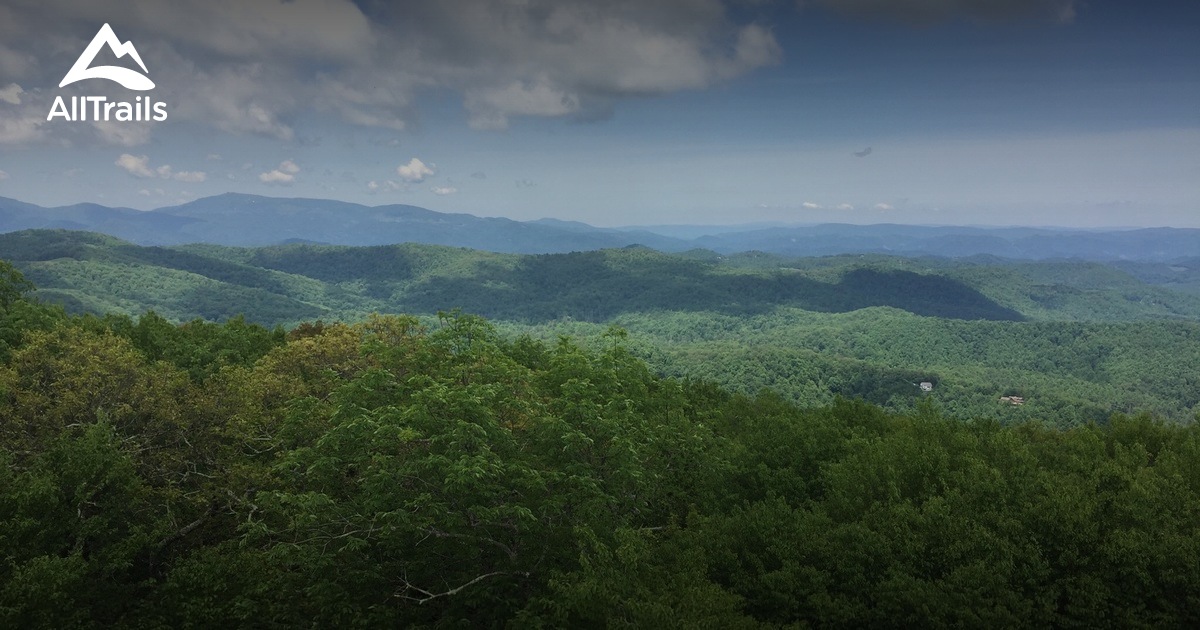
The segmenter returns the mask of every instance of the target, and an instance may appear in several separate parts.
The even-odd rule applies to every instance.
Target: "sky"
[[[50,207],[85,202],[149,210],[226,192],[335,199],[371,205],[410,204],[441,211],[528,220],[549,217],[606,226],[670,224],[811,223],[1200,227],[1200,3],[1174,0],[536,0],[178,0],[0,0],[0,195]],[[90,66],[119,65],[150,78],[155,88],[135,91],[103,77],[59,85],[106,22],[120,43],[131,42],[144,66],[105,47]],[[48,120],[56,99],[86,96],[131,103],[140,97],[165,104],[165,121]]]

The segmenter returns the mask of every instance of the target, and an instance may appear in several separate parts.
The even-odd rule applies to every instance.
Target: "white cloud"
[[[258,177],[261,182],[268,184],[288,184],[293,183],[295,179],[294,175],[289,174],[278,170],[272,170],[272,171],[261,173]]]
[[[199,171],[174,171],[170,165],[161,165],[153,168],[147,155],[136,156],[129,154],[123,154],[113,163],[134,176],[140,178],[151,178],[172,179],[185,182],[204,182],[207,178],[207,174]]]
[[[879,203],[874,206],[874,210],[883,211],[890,211],[896,208],[890,204],[886,203]]]
[[[371,179],[366,185],[369,192],[373,194],[380,191],[388,192],[392,192],[404,189],[407,187],[392,180],[387,180],[381,183]]]
[[[408,182],[417,183],[424,181],[425,178],[435,174],[435,170],[427,165],[419,159],[414,156],[407,164],[403,164],[397,167],[396,172],[402,179]]]
[[[258,177],[261,183],[287,185],[295,182],[295,177],[301,170],[299,166],[293,161],[289,159],[281,162],[278,168],[268,172],[261,173]]]
[[[6,180],[10,178],[10,175],[6,172],[2,170],[0,170],[0,181],[2,181]]]
[[[802,203],[802,207],[805,209],[814,210],[818,209],[822,209],[823,206],[814,202],[807,201]]]
[[[24,92],[23,88],[19,85],[15,83],[10,83],[10,84],[0,89],[0,102],[5,102],[14,105],[21,105],[21,100],[20,95]]]
[[[431,190],[434,194],[443,196],[447,195],[451,195],[457,193],[458,189],[454,187],[432,187]]]
[[[135,177],[144,178],[156,177],[157,173],[149,167],[149,159],[147,155],[138,156],[134,156],[130,154],[122,154],[114,163]]]
[[[204,172],[196,171],[180,171],[173,174],[172,178],[178,181],[196,183],[206,181],[208,175]]]
[[[851,211],[855,210],[855,206],[851,204],[847,203],[843,203],[836,206],[836,209],[844,211]]]

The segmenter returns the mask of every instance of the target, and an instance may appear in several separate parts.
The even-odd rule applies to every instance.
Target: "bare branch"
[[[402,578],[404,589],[395,596],[422,604],[437,598],[455,595],[467,588],[485,579],[502,575],[516,575],[524,577],[529,577],[529,572],[515,572],[499,571],[481,575],[459,586],[440,593],[434,593],[424,589],[415,586],[406,579]],[[422,594],[426,597],[412,597],[404,594],[411,590]]]
[[[186,536],[204,523],[215,512],[216,506],[210,505],[206,512],[196,519],[165,538],[159,543],[158,548],[163,549]]]

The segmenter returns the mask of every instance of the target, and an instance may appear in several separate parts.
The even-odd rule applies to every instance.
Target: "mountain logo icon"
[[[128,89],[141,91],[152,90],[156,85],[145,75],[128,68],[105,65],[90,67],[96,56],[106,44],[119,59],[128,54],[144,72],[149,72],[131,41],[122,43],[107,22],[100,29],[59,85],[60,88],[78,81],[89,79],[107,79],[118,83]]]

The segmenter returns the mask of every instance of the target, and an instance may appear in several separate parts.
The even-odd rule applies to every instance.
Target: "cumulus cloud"
[[[896,208],[890,204],[886,203],[879,203],[874,206],[874,210],[883,211],[890,211]]]
[[[272,170],[272,171],[261,173],[258,177],[261,182],[268,184],[289,184],[294,182],[295,178],[293,175],[277,170]]]
[[[170,121],[196,122],[232,133],[295,139],[294,122],[315,111],[331,114],[356,125],[404,130],[416,114],[415,104],[422,91],[459,93],[472,127],[503,128],[515,116],[598,118],[622,100],[707,88],[778,61],[781,50],[770,28],[738,16],[726,0],[488,0],[365,2],[340,0],[181,0],[165,5],[117,0],[46,0],[0,7],[0,77],[31,92],[53,90],[102,22],[121,17],[113,26],[121,41],[133,41],[157,85],[156,98],[171,104]],[[28,94],[4,86],[1,99],[29,101]],[[68,134],[60,124],[53,133]]]
[[[21,86],[15,83],[10,83],[10,84],[0,89],[0,102],[4,102],[13,105],[21,105],[21,96],[24,92]]]
[[[207,178],[207,174],[200,171],[176,171],[169,165],[161,165],[153,168],[147,155],[136,156],[129,154],[123,154],[113,163],[135,177],[142,178],[149,178],[172,179],[185,182],[204,182]]]
[[[847,211],[851,211],[855,210],[855,206],[851,204],[847,203],[843,203],[836,206],[837,210]]]
[[[1066,23],[1074,20],[1079,0],[800,0],[801,6],[817,5],[854,15],[887,18],[919,23],[925,23],[957,18],[1000,20],[1030,17],[1049,19]]]
[[[294,182],[297,174],[302,170],[294,161],[289,159],[280,163],[279,167],[273,170],[259,174],[258,178],[260,182],[267,184],[288,185]]]
[[[414,156],[407,164],[403,164],[397,167],[396,172],[405,182],[418,183],[424,181],[426,177],[435,175],[435,170]]]
[[[180,171],[173,174],[172,178],[178,181],[197,183],[206,181],[208,175],[204,172],[198,171]]]
[[[450,187],[432,187],[431,190],[434,194],[442,196],[454,194],[458,192],[458,189],[454,187]]]
[[[802,203],[802,207],[805,209],[814,210],[818,209],[822,209],[821,205],[814,202],[807,201]]]
[[[386,180],[382,182],[372,180],[367,183],[368,192],[373,193],[382,191],[385,192],[391,192],[401,190],[405,188],[405,186],[392,180]]]
[[[115,162],[115,164],[135,177],[146,178],[156,177],[157,173],[149,167],[149,160],[148,156],[134,156],[130,154],[121,154]]]

